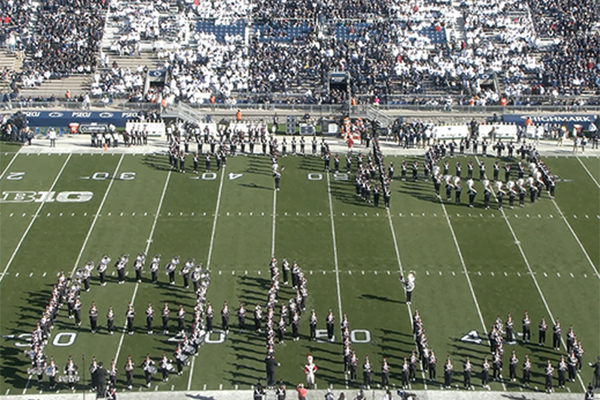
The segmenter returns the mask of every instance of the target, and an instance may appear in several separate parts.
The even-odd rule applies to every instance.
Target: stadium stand
[[[404,104],[408,96],[438,97],[438,104],[450,94],[474,105],[499,104],[500,100],[515,105],[530,95],[548,95],[550,100],[563,96],[587,96],[600,93],[599,8],[595,0],[530,0],[523,2],[516,0],[435,0],[372,2],[353,0],[310,2],[223,0],[209,2],[174,0],[168,1],[95,0],[88,3],[54,0],[41,5],[24,0],[11,2],[1,0],[3,10],[0,40],[9,53],[16,53],[20,45],[26,52],[23,67],[11,73],[10,66],[3,66],[1,91],[15,97],[47,95],[48,81],[76,75],[79,79],[72,79],[79,92],[89,91],[97,97],[144,99],[149,90],[154,100],[166,99],[170,103],[181,101],[197,104],[210,102],[252,102],[336,104],[352,101],[364,104]],[[329,86],[330,73],[343,72],[349,76],[348,89]],[[60,89],[77,92],[67,84]],[[19,87],[9,83],[14,75]]]

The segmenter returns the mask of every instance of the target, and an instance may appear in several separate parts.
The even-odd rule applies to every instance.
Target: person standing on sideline
[[[281,365],[277,362],[273,354],[267,354],[267,356],[265,360],[267,376],[267,387],[269,388],[274,386],[276,381],[275,374],[276,374],[275,369]]]
[[[57,132],[53,129],[55,128],[50,128],[48,132],[48,138],[50,141],[50,147],[56,147]]]

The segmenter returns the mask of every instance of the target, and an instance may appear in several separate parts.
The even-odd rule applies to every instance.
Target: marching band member
[[[91,329],[91,333],[96,333],[97,329],[97,323],[98,311],[94,301],[92,301],[91,307],[89,312],[89,316]]]
[[[151,303],[148,303],[148,307],[146,311],[146,316],[147,334],[151,335],[152,333],[153,335],[153,325],[154,311]]]
[[[98,364],[96,359],[94,355],[92,358],[92,362],[89,368],[89,370],[91,378],[91,387],[92,391],[97,391],[98,387],[98,381],[97,377],[95,373],[96,372],[98,368]]]
[[[524,361],[522,366],[523,370],[523,386],[528,388],[530,383],[531,371],[532,364],[527,353],[526,352]]]
[[[453,366],[450,359],[450,356],[447,356],[447,358],[446,362],[444,366],[444,384],[447,390],[451,387],[452,376],[453,372]]]
[[[71,355],[69,355],[68,361],[65,367],[64,372],[67,381],[69,385],[70,390],[73,391],[75,390],[75,382],[78,381],[78,366],[74,363]]]
[[[363,364],[363,379],[364,385],[367,389],[368,390],[370,389],[371,377],[372,370],[368,355],[366,356],[365,357],[365,361]]]
[[[51,390],[55,390],[56,386],[56,376],[58,372],[58,368],[55,363],[53,357],[50,358],[50,363],[45,369],[45,373],[49,378],[49,389]]]
[[[185,289],[189,288],[189,286],[190,274],[194,266],[195,262],[194,258],[189,258],[185,263],[180,271],[181,276],[182,274],[183,280],[183,285]]]
[[[191,279],[194,289],[194,293],[198,293],[200,285],[200,281],[202,276],[202,266],[201,264],[197,264],[194,269],[194,270],[191,274]]]
[[[551,359],[547,359],[547,364],[544,371],[545,377],[545,390],[548,394],[549,393],[553,392],[553,384],[554,368],[551,363]]]
[[[133,379],[133,373],[135,366],[131,358],[131,354],[130,356],[129,354],[125,365],[124,368],[126,375],[126,381],[127,389],[130,390],[132,389]]]
[[[559,320],[557,319],[553,327],[553,348],[558,351],[560,350],[560,346],[561,340],[562,330],[561,325]]]
[[[483,180],[484,190],[484,204],[485,210],[488,210],[489,208],[489,203],[492,192],[492,190],[490,187],[490,182],[487,180]]]
[[[79,326],[81,325],[81,312],[82,304],[78,296],[75,301],[75,303],[73,307],[73,311],[76,325]]]
[[[206,329],[209,334],[213,331],[213,326],[214,310],[210,302],[207,302],[206,315]]]
[[[474,181],[471,179],[470,178],[467,182],[468,189],[469,203],[469,207],[472,208],[474,207],[474,202],[477,192],[474,188]]]
[[[125,280],[125,271],[126,265],[129,260],[129,255],[125,254],[120,257],[118,261],[116,262],[115,267],[117,270],[118,278],[118,282],[119,284],[123,284]]]
[[[240,306],[237,313],[238,315],[239,332],[244,332],[245,330],[245,324],[246,310],[245,310],[243,302],[240,302]]]
[[[527,190],[525,186],[525,182],[524,179],[520,179],[517,181],[517,185],[519,197],[519,205],[520,207],[524,207],[525,198]]]
[[[469,357],[467,357],[465,362],[463,366],[463,378],[464,388],[468,390],[472,388],[471,382],[471,378],[473,367]]]
[[[166,266],[166,271],[169,277],[169,281],[170,285],[175,285],[175,272],[177,268],[177,266],[180,262],[179,256],[174,256],[171,260]]]
[[[228,334],[229,328],[229,316],[230,312],[226,300],[221,311],[222,327],[226,334]]]
[[[114,312],[111,304],[107,313],[107,330],[109,335],[113,335],[114,331]]]
[[[113,359],[112,358],[111,365],[108,372],[109,374],[109,386],[113,388],[116,387],[117,377],[117,373],[118,369],[116,367],[115,360]]]
[[[310,340],[316,340],[316,331],[318,319],[315,312],[314,308],[311,310],[311,314],[309,318],[310,332]]]
[[[446,201],[450,202],[451,200],[452,190],[454,187],[454,185],[452,183],[452,177],[448,175],[445,176],[446,186]]]
[[[411,305],[412,293],[415,287],[415,283],[414,274],[410,273],[409,273],[407,277],[407,279],[403,279],[403,275],[400,275],[400,280],[403,286],[404,290],[406,294],[406,304]]]
[[[259,304],[257,303],[254,310],[254,320],[255,332],[260,332],[261,330],[260,328],[262,324],[262,310]]]
[[[152,283],[156,284],[158,281],[158,275],[159,267],[161,256],[160,254],[156,254],[153,258],[152,263],[151,261],[150,267],[151,277]]]
[[[486,356],[485,355],[484,360],[482,366],[482,386],[487,389],[489,390],[489,375],[490,365],[488,361],[488,357]]]
[[[565,387],[566,375],[568,367],[563,355],[561,355],[561,357],[557,365],[558,373],[558,386],[559,388],[563,388]]]
[[[509,208],[512,209],[514,208],[514,201],[517,193],[515,189],[515,185],[514,182],[510,181],[508,181],[507,184],[509,199]]]
[[[497,192],[496,194],[498,205],[498,209],[501,210],[502,210],[503,204],[503,199],[506,194],[502,187],[503,185],[501,181],[496,181],[496,188]]]
[[[455,204],[460,205],[461,201],[462,187],[460,184],[460,179],[459,177],[455,177],[454,179],[455,195]]]
[[[132,306],[129,302],[128,307],[128,308],[126,312],[127,330],[129,335],[133,335],[134,331],[134,321],[135,311]]]
[[[329,309],[329,312],[327,316],[326,321],[328,339],[331,343],[333,341],[334,337],[334,328],[335,318],[331,309]]]
[[[539,325],[539,340],[538,344],[541,346],[545,346],[546,333],[547,329],[547,325],[544,317],[543,316]]]
[[[186,361],[188,357],[184,354],[180,344],[178,342],[178,345],[174,353],[175,361],[176,359],[177,371],[178,375],[180,375],[183,373],[182,368],[183,370],[183,366]]]
[[[162,311],[162,324],[163,334],[165,334],[165,335],[169,333],[168,327],[170,316],[170,310],[167,302],[166,301]]]
[[[150,358],[149,354],[148,352],[144,361],[143,361],[141,366],[144,371],[145,378],[146,382],[146,388],[150,388],[151,384],[152,374],[156,372],[155,362]]]
[[[509,360],[509,377],[512,382],[516,382],[517,374],[517,369],[518,361],[519,361],[514,350],[513,349],[511,356]]]
[[[167,382],[169,378],[168,377],[169,372],[174,369],[173,368],[172,363],[172,360],[168,359],[166,352],[163,352],[163,356],[160,361],[159,364],[160,369],[162,374],[162,378],[163,382]]]
[[[433,350],[432,349],[430,355],[429,360],[429,364],[428,368],[429,372],[429,378],[432,382],[436,380],[437,364],[437,358]]]
[[[178,329],[179,333],[185,333],[185,322],[186,312],[184,309],[182,304],[181,303],[179,309],[177,312],[178,325]]]
[[[138,254],[134,263],[134,268],[137,282],[140,283],[142,282],[142,277],[143,267],[145,262],[146,256],[143,252],[138,253]]]
[[[386,389],[389,385],[389,380],[390,368],[386,357],[384,357],[382,361],[382,373],[381,371],[382,387]]]

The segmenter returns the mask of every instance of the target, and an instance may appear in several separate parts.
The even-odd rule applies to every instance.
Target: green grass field
[[[548,198],[513,210],[483,210],[481,184],[476,209],[439,202],[430,182],[394,182],[390,211],[364,204],[354,196],[353,178],[322,173],[322,160],[312,157],[290,157],[280,160],[284,168],[281,191],[274,192],[269,159],[262,157],[229,157],[225,173],[198,175],[171,172],[165,155],[37,155],[15,154],[16,148],[2,144],[0,162],[2,199],[0,213],[0,318],[0,394],[37,393],[37,384],[27,374],[26,339],[40,317],[61,269],[68,275],[89,260],[96,262],[107,252],[115,260],[120,254],[161,253],[164,262],[175,254],[210,265],[213,279],[207,296],[218,312],[225,300],[236,310],[241,300],[249,305],[248,331],[239,334],[234,312],[231,319],[233,328],[225,338],[215,332],[183,374],[162,384],[157,374],[150,390],[249,389],[260,377],[264,381],[265,339],[251,330],[253,303],[265,304],[269,282],[268,263],[273,252],[279,258],[296,259],[305,271],[309,289],[308,308],[314,307],[319,317],[319,329],[325,329],[325,316],[330,307],[340,322],[340,310],[348,316],[361,366],[365,355],[369,355],[378,382],[382,357],[387,357],[392,368],[391,381],[399,386],[401,361],[414,347],[411,328],[411,313],[420,310],[430,343],[440,360],[437,383],[423,382],[420,375],[412,389],[440,390],[441,363],[450,354],[458,372],[466,356],[470,356],[479,372],[482,359],[489,352],[485,333],[499,314],[503,320],[512,312],[518,331],[524,310],[528,310],[532,320],[533,343],[506,346],[505,364],[513,348],[521,361],[528,352],[534,365],[533,384],[543,391],[543,366],[549,357],[555,365],[562,352],[551,350],[551,336],[545,348],[537,347],[537,324],[542,316],[560,318],[564,333],[572,324],[586,352],[580,379],[557,391],[579,391],[592,380],[592,369],[586,366],[600,354],[600,187],[600,160],[596,158],[547,158],[547,164],[560,179],[555,202]],[[150,283],[147,268],[144,282],[136,284],[130,262],[127,283],[119,286],[112,275],[107,286],[100,287],[95,271],[90,292],[82,292],[83,324],[78,328],[62,309],[45,352],[62,367],[70,354],[86,372],[93,355],[107,366],[116,358],[119,371],[119,391],[125,384],[123,366],[129,354],[139,367],[147,352],[157,361],[165,350],[171,357],[176,345],[167,335],[146,335],[144,312],[150,301],[158,311],[167,300],[174,313],[180,303],[188,310],[188,327],[195,298],[193,291],[184,289],[179,275],[176,287],[169,286],[163,269],[158,286]],[[276,345],[276,357],[281,364],[276,376],[291,384],[302,382],[306,353],[312,354],[318,367],[317,383],[320,388],[354,386],[344,377],[339,330],[334,343],[309,342],[307,317],[303,316],[301,341]],[[132,300],[137,312],[135,335],[105,334],[105,317],[109,304],[116,310],[116,327],[124,327],[126,305]],[[412,269],[418,277],[411,307],[406,305],[398,274]],[[98,305],[100,332],[91,335],[87,314],[92,300]],[[52,202],[14,201],[23,190],[37,192],[23,199],[41,199],[41,191],[55,192]],[[520,384],[506,381],[491,383],[492,390],[521,391]],[[70,202],[69,190],[93,192],[88,202]],[[484,340],[481,345],[462,342],[460,338],[475,329]],[[142,390],[144,372],[137,367],[134,390]],[[279,299],[288,300],[294,293],[284,286]],[[455,383],[462,386],[462,373],[454,373]],[[475,390],[483,390],[478,379],[474,379]],[[399,166],[402,158],[390,157]]]

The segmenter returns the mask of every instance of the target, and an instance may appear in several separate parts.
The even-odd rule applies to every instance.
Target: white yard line
[[[93,220],[88,232],[85,238],[80,251],[75,262],[71,275],[72,277],[75,272],[83,254],[87,245],[89,239],[102,210],[104,204],[107,198],[111,188],[116,178],[116,174],[120,167],[124,157],[124,154],[122,154],[116,167],[113,173],[107,188]]]
[[[169,170],[158,206],[149,237],[145,250],[145,254],[147,254],[152,242],[153,236],[164,199],[166,193],[172,170]],[[118,364],[118,359],[122,346],[126,332],[126,323],[123,328],[122,333],[116,353],[114,359],[116,364]],[[130,303],[133,305],[139,287],[139,283],[137,281],[133,293]]]
[[[405,276],[404,275],[402,264],[400,256],[398,243],[392,221],[391,214],[389,208],[387,210],[388,219],[393,240],[400,274],[401,276]],[[411,305],[407,303],[406,305],[409,316],[409,320],[411,325],[411,331],[414,327],[413,315],[412,312]],[[421,373],[425,390],[428,390],[427,384],[427,380],[423,366],[421,362],[419,362],[421,365]]]
[[[39,215],[42,208],[46,202],[42,201],[36,212],[32,218],[31,221],[25,231],[17,245],[9,260],[0,277],[0,283],[3,280],[16,255],[32,226]],[[51,186],[48,192],[52,191],[58,181],[71,157],[70,153],[63,165]]]
[[[4,170],[0,175],[0,181],[8,171],[19,154],[20,153],[16,153],[13,157],[9,163],[5,168]]]
[[[469,275],[469,271],[468,271],[456,236],[444,203],[440,197],[440,202],[449,228],[462,266],[474,303],[476,307],[479,318],[482,325],[483,333],[487,336],[487,332],[486,327],[482,313]]]
[[[595,275],[600,279],[600,274],[584,247],[579,238],[575,232],[572,228],[566,217],[562,211],[559,207],[557,203],[553,198],[552,201],[558,211],[562,217],[563,220],[571,232],[573,236],[579,245],[581,249],[588,261],[590,265],[594,271]]]
[[[500,210],[509,229],[512,235],[514,241],[517,246],[530,275],[533,281],[551,320],[552,322],[556,321],[551,311],[544,295],[527,258],[519,240],[510,222],[503,209]],[[577,374],[578,379],[583,390],[585,391],[586,387],[583,382],[581,378],[580,374]],[[566,351],[567,347],[563,338],[561,336],[561,342]],[[479,165],[479,161],[476,156],[475,159]],[[496,197],[495,193],[493,191],[492,194]]]
[[[578,156],[574,157],[578,160],[581,165],[585,170],[589,176],[593,181],[598,188],[600,189],[600,185],[596,179],[594,177],[589,170],[581,160]]]
[[[487,332],[486,327],[482,313],[469,275],[460,247],[448,214],[444,203],[441,197],[439,197],[440,203],[444,212],[445,217],[452,236],[463,270],[465,276],[474,302],[477,310],[482,327],[483,333],[487,339]],[[504,391],[506,391],[506,386],[503,380],[501,383]]]
[[[210,266],[212,255],[214,241],[216,229],[219,212],[223,183],[225,174],[225,169],[221,173],[221,178],[220,180],[214,217],[208,253],[206,265],[207,270]],[[189,391],[191,387],[195,362],[196,357],[192,357],[192,358],[187,386],[187,390]]]
[[[337,241],[335,232],[335,228],[332,199],[330,183],[330,174],[326,171],[327,181],[327,186],[329,205],[331,226],[333,247],[335,272],[336,280],[336,284],[338,304],[339,321],[342,321],[343,315],[341,297],[341,292],[339,274],[339,268],[337,250]],[[344,373],[345,386],[348,388],[348,374]]]
[[[330,215],[332,235],[333,246],[334,260],[336,280],[339,318],[341,322],[343,315],[341,301],[341,291],[340,286],[339,271],[337,249],[337,241],[335,231],[335,225],[334,220],[332,200],[330,184],[330,180],[329,173],[326,173],[327,179],[327,185],[329,204]]]

